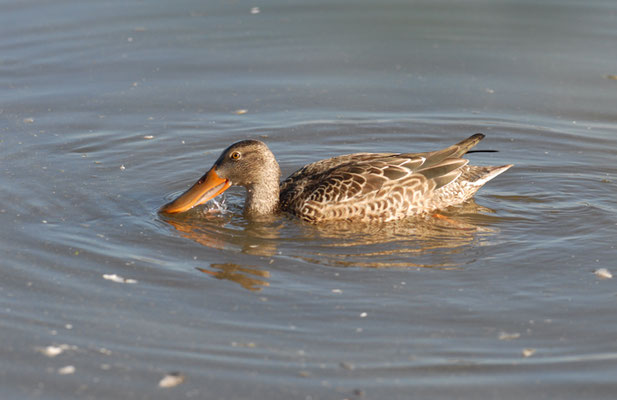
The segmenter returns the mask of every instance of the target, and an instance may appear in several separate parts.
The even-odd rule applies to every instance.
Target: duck
[[[415,153],[358,153],[341,155],[311,163],[299,169],[280,183],[281,170],[272,152],[263,141],[252,139],[239,141],[226,148],[207,172],[187,190],[172,201],[161,207],[159,213],[172,214],[185,212],[220,195],[232,186],[246,187],[244,214],[248,217],[266,216],[283,212],[288,213],[310,223],[318,223],[344,221],[386,222],[428,213],[462,203],[470,199],[485,184],[514,165],[480,166],[469,165],[469,160],[462,157],[486,135],[477,133],[458,143],[438,151]]]

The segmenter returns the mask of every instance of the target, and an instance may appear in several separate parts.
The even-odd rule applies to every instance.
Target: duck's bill
[[[231,186],[229,180],[219,177],[213,167],[184,193],[170,203],[164,205],[159,211],[163,213],[177,213],[186,211],[198,205],[204,204],[211,199],[221,194]]]

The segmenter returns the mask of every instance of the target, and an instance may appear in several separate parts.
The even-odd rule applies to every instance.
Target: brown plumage
[[[484,134],[476,134],[459,143],[439,151],[420,153],[360,153],[338,156],[309,164],[294,173],[279,185],[280,169],[272,153],[264,143],[256,140],[246,140],[234,144],[225,150],[210,170],[191,188],[172,202],[162,207],[161,212],[171,213],[185,211],[218,195],[232,185],[247,187],[245,211],[248,215],[270,214],[279,211],[287,212],[313,223],[342,220],[365,221],[389,221],[432,211],[463,202],[472,197],[481,186],[513,165],[490,167],[468,166],[468,160],[460,158],[483,138]]]

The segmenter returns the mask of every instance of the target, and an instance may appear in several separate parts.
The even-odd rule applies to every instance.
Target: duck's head
[[[173,201],[163,206],[159,211],[163,213],[177,213],[186,211],[198,205],[203,204],[222,193],[231,186],[243,186],[249,189],[274,183],[278,189],[280,170],[274,156],[265,143],[257,140],[243,140],[230,146],[223,152],[214,164],[195,184]]]

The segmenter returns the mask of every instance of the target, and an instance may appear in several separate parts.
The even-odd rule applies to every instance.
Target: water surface
[[[613,2],[427,1],[232,2],[46,2],[0,1],[0,253],[0,338],[0,395],[8,399],[124,398],[293,399],[524,398],[613,398],[617,389],[616,280],[601,279],[592,272],[600,268],[615,269],[617,151],[616,80],[617,7]],[[182,215],[162,218],[155,210],[197,180],[229,143],[246,138],[262,139],[273,149],[285,176],[306,163],[335,155],[361,151],[429,151],[448,146],[478,131],[488,136],[478,147],[499,152],[468,155],[474,165],[516,165],[482,189],[474,201],[445,211],[446,218],[420,218],[374,226],[312,226],[284,215],[267,222],[248,221],[242,214],[243,190],[227,191],[222,214],[203,207]],[[174,371],[186,378],[177,388],[159,388],[160,379]],[[48,345],[62,352],[51,358]]]

